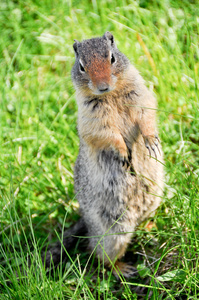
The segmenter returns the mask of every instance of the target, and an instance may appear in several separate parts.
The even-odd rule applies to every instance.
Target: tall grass
[[[65,1],[1,0],[0,24],[1,28],[0,43],[0,87],[1,91],[0,130],[0,262],[0,299],[199,299],[198,254],[199,250],[198,239],[199,221],[198,217],[199,197],[198,175],[199,171],[199,113],[198,91],[199,57],[199,5],[197,1],[174,1],[170,0],[136,1],[131,0],[115,1]],[[131,261],[138,269],[138,275],[128,280],[122,280],[120,284],[112,275],[111,271],[106,270],[84,251],[72,249],[65,264],[51,276],[47,276],[41,262],[41,251],[48,242],[58,239],[57,235],[78,219],[78,207],[73,188],[73,169],[78,150],[78,139],[76,127],[77,109],[70,73],[74,60],[72,45],[75,38],[79,40],[101,35],[108,30],[113,33],[119,49],[128,56],[141,73],[150,89],[155,92],[158,103],[159,132],[163,148],[165,163],[165,194],[162,204],[154,218],[147,221],[138,228],[124,260]]]

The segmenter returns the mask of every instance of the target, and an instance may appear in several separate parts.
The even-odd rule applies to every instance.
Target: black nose
[[[98,90],[103,93],[104,92],[110,91],[109,90],[109,84],[108,84],[104,82],[100,83],[98,86]]]

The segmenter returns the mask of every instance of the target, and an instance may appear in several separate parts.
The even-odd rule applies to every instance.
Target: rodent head
[[[117,48],[115,44],[113,35],[109,32],[106,32],[102,37],[85,40],[81,42],[75,41],[73,46],[76,56],[76,60],[72,70],[72,78],[76,89],[85,89],[85,87],[88,87],[91,94],[98,95],[104,94],[114,90],[119,76],[123,75],[122,74],[129,64],[128,60]]]

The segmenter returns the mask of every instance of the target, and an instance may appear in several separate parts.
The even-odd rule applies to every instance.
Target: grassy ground
[[[76,1],[1,0],[0,9],[0,91],[0,176],[0,299],[199,299],[198,255],[199,251],[198,231],[199,227],[199,186],[198,182],[199,168],[199,105],[198,92],[199,58],[199,5],[197,0],[174,1],[170,0],[136,1],[131,0],[115,1],[96,0]],[[78,219],[78,206],[73,189],[73,169],[78,150],[78,140],[76,127],[77,109],[70,73],[74,60],[72,45],[74,39],[80,40],[103,34],[107,29],[114,34],[119,49],[124,52],[140,71],[149,86],[157,94],[158,106],[159,130],[165,158],[165,179],[166,185],[164,199],[155,217],[138,228],[125,258],[138,267],[139,275],[129,280],[118,282],[109,271],[97,265],[89,254],[74,249],[64,268],[51,277],[47,277],[41,265],[40,254],[43,245],[48,242],[57,238],[57,234],[68,227]],[[28,255],[32,263],[31,269],[27,267]]]

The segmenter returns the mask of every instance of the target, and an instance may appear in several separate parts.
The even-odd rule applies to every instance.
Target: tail
[[[78,240],[78,236],[85,236],[87,233],[87,228],[82,217],[75,225],[74,224],[71,228],[64,232],[63,239],[62,243],[60,241],[55,244],[51,248],[47,250],[46,255],[43,256],[42,260],[47,270],[48,269],[49,270],[51,265],[52,266],[57,267],[62,259],[62,262],[66,256],[67,256],[66,251],[70,250],[77,242]]]

